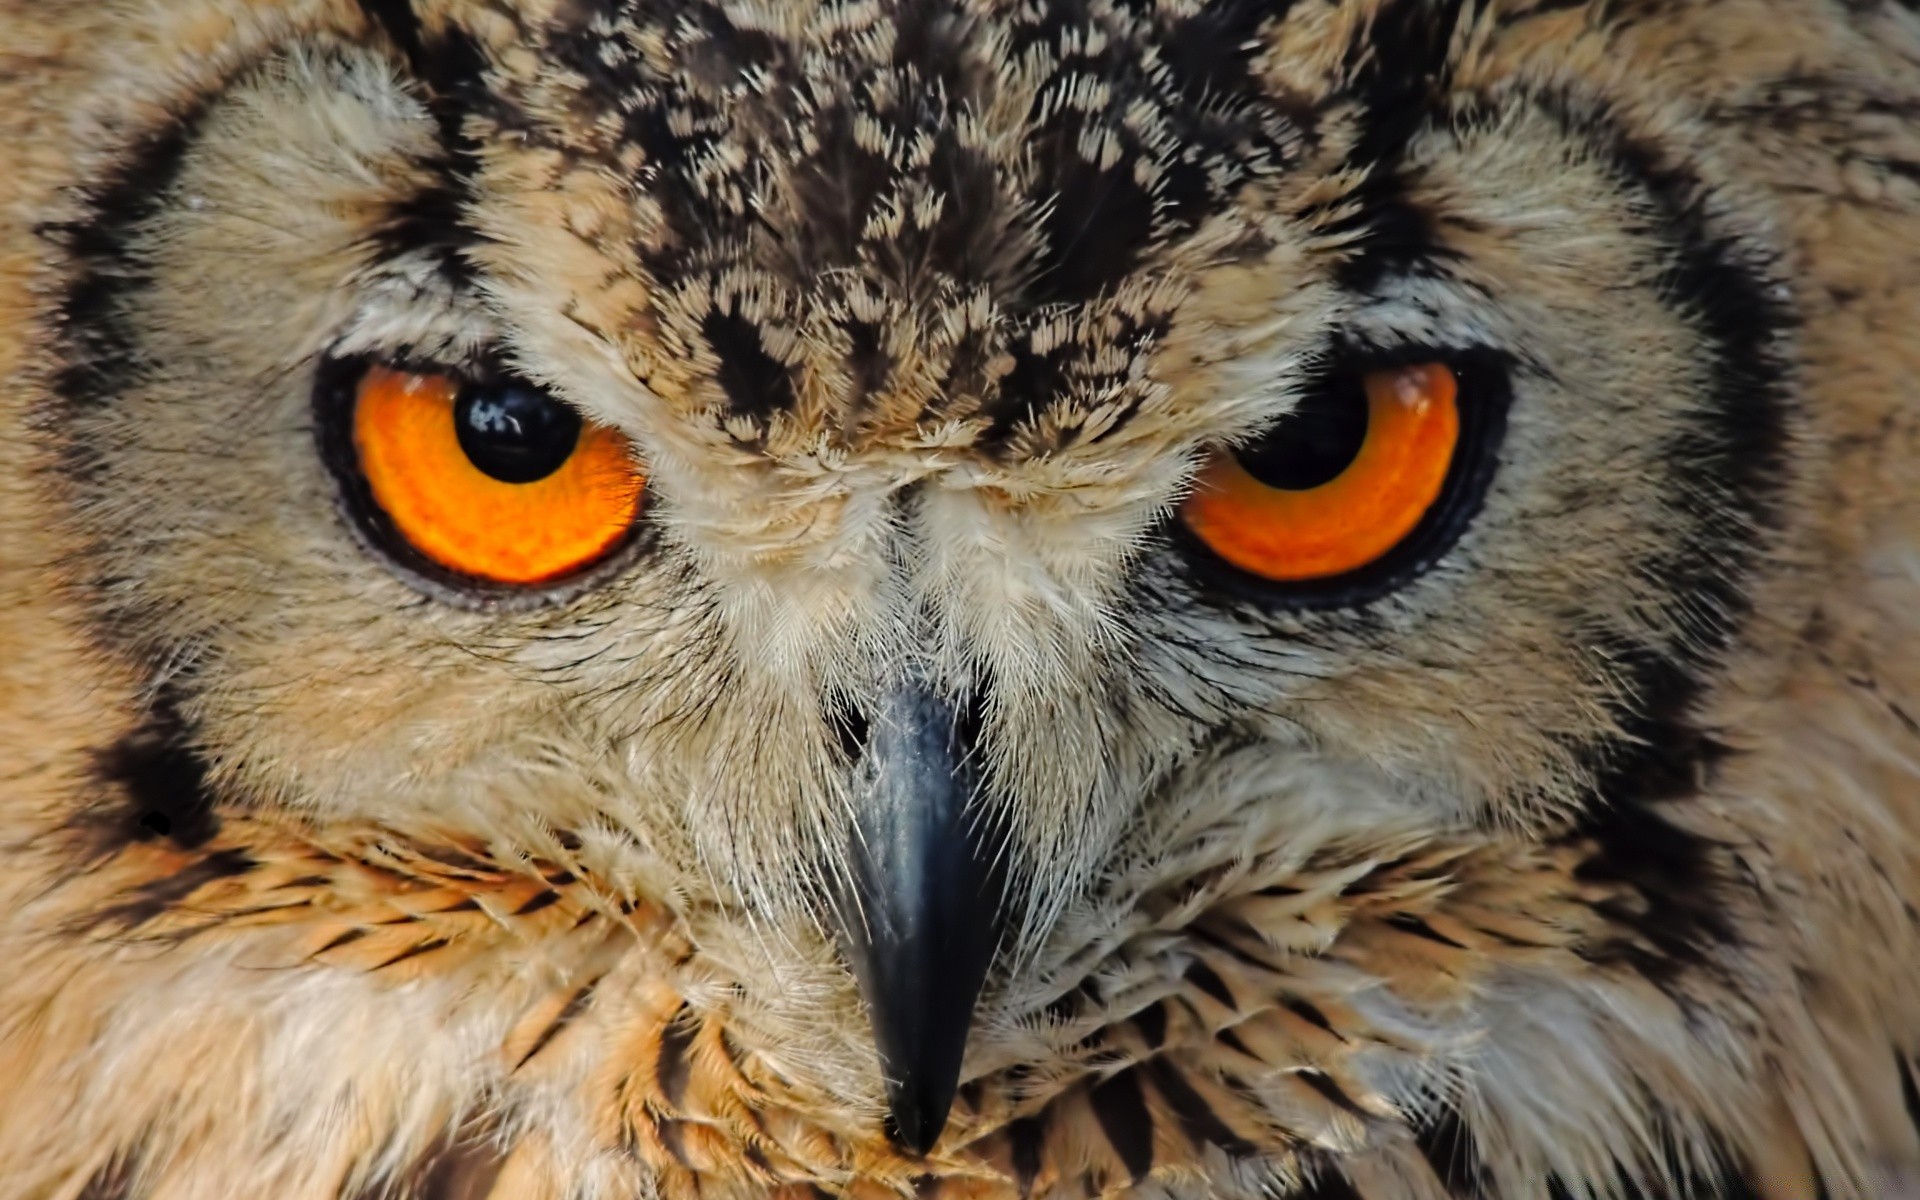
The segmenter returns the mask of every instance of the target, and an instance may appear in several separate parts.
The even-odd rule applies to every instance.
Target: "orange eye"
[[[366,368],[357,384],[351,420],[353,450],[372,501],[415,552],[455,573],[497,583],[524,585],[556,580],[602,559],[626,537],[638,512],[644,482],[627,439],[613,429],[583,421],[576,411],[525,381],[512,378],[465,384],[446,375],[404,372],[377,365]]]
[[[1441,495],[1461,436],[1457,377],[1445,364],[1429,363],[1370,372],[1362,378],[1360,392],[1335,390],[1311,397],[1254,446],[1218,454],[1204,467],[1180,513],[1185,524],[1214,554],[1246,572],[1276,582],[1320,580],[1356,571],[1382,558],[1414,530]]]

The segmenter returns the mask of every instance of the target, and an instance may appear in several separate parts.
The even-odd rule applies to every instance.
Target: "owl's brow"
[[[1294,167],[1316,135],[1310,108],[1274,95],[1252,68],[1265,36],[1290,6],[1228,0],[1188,15],[1048,6],[1013,15],[931,0],[906,0],[870,18],[887,31],[891,57],[865,61],[842,33],[741,28],[721,4],[585,3],[518,35],[538,51],[511,71],[477,53],[477,41],[453,27],[427,29],[399,0],[366,0],[362,7],[423,74],[447,141],[449,202],[421,203],[400,229],[410,238],[451,240],[472,157],[462,114],[477,114],[522,142],[623,173],[658,218],[632,247],[659,305],[689,293],[688,328],[713,351],[731,416],[764,419],[795,405],[792,365],[766,349],[800,310],[837,327],[851,346],[849,407],[887,385],[894,363],[846,282],[900,316],[964,329],[961,313],[987,295],[995,316],[936,354],[941,405],[956,396],[977,407],[993,443],[1049,406],[1113,393],[1129,375],[1110,360],[1116,346],[1137,360],[1166,333],[1177,291],[1142,284],[1160,273],[1166,251],[1210,220],[1242,209],[1246,186]],[[1249,220],[1243,237],[1223,253],[1236,262],[1268,248]],[[1098,313],[1101,332],[1061,334],[1063,318]],[[1007,122],[1007,95],[1028,95],[1013,127],[985,129],[984,121]],[[939,214],[925,220],[886,215],[896,208]]]

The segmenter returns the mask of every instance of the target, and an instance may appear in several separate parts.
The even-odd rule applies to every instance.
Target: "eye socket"
[[[367,363],[352,380],[346,438],[361,493],[375,511],[375,523],[433,566],[467,579],[525,587],[565,579],[601,561],[628,538],[640,510],[644,481],[627,438],[609,427],[583,421],[578,412],[525,380],[506,375],[476,381]]]
[[[1309,596],[1350,599],[1388,575],[1419,565],[1406,559],[1437,552],[1449,509],[1464,510],[1483,485],[1491,459],[1489,433],[1497,413],[1477,411],[1463,394],[1463,378],[1449,362],[1431,361],[1335,374],[1255,443],[1218,452],[1203,466],[1178,517],[1188,533],[1214,557],[1254,580]]]

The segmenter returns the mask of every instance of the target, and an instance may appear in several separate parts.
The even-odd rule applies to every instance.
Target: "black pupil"
[[[1236,457],[1249,473],[1266,486],[1286,490],[1304,490],[1320,486],[1340,476],[1353,462],[1364,444],[1369,422],[1369,401],[1359,378],[1347,375],[1307,394],[1293,412],[1284,417],[1258,441],[1236,450]]]
[[[464,386],[454,408],[455,429],[462,449],[475,467],[494,479],[515,484],[529,483],[551,475],[571,457],[579,437],[582,422],[577,412],[522,381],[502,381]]]

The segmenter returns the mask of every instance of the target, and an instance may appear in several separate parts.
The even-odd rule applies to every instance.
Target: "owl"
[[[1920,14],[1895,0],[0,0],[0,1200],[1887,1200],[1920,1196]]]

